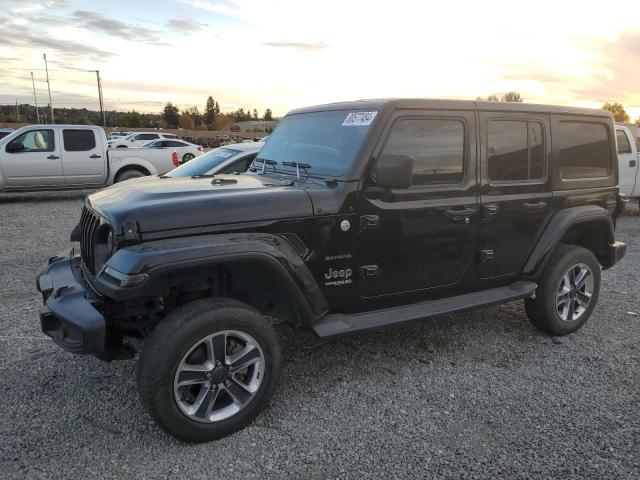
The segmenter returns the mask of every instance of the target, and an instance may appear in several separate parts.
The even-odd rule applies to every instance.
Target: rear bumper
[[[105,320],[101,313],[95,308],[95,304],[99,302],[99,298],[91,293],[88,287],[82,278],[80,267],[80,257],[69,254],[60,255],[50,258],[37,275],[36,284],[43,297],[43,306],[40,311],[41,328],[44,333],[52,338],[54,342],[66,350],[76,354],[88,354],[99,355],[103,353],[105,348],[106,324]]]

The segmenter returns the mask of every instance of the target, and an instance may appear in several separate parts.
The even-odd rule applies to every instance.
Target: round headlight
[[[118,246],[116,237],[113,232],[110,226],[105,224],[99,230],[95,238],[95,263],[96,271],[100,270],[109,259],[116,251]]]

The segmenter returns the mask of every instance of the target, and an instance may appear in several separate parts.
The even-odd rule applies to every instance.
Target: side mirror
[[[8,153],[15,153],[22,152],[26,149],[22,143],[12,143],[14,142],[7,144],[6,151]]]
[[[413,160],[410,156],[402,155],[382,154],[377,158],[373,171],[373,177],[378,187],[395,188],[407,188],[411,186],[413,173]]]

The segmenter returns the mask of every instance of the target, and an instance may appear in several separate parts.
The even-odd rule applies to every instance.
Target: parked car
[[[172,151],[176,151],[182,163],[187,162],[198,156],[202,155],[203,151],[203,147],[202,146],[187,142],[183,140],[168,140],[164,139],[162,140],[154,140],[143,145],[144,148],[169,149]]]
[[[0,139],[1,139],[7,136],[12,132],[15,130],[11,128],[0,128]]]
[[[602,269],[610,268],[623,258],[627,247],[614,236],[615,221],[623,204],[619,196],[614,125],[610,113],[599,110],[494,102],[401,99],[349,102],[294,110],[284,117],[254,161],[266,167],[253,174],[129,181],[89,195],[72,239],[80,242],[79,255],[62,252],[46,262],[36,279],[44,299],[39,325],[63,349],[109,360],[132,358],[136,351],[123,339],[133,335],[144,339],[137,367],[137,381],[143,405],[162,428],[182,440],[198,442],[219,438],[245,427],[269,404],[280,371],[281,359],[273,323],[285,321],[307,327],[323,338],[521,299],[533,325],[550,335],[566,335],[578,330],[590,317],[598,300]]]
[[[174,178],[222,174],[227,174],[242,173],[246,172],[257,154],[264,144],[257,142],[252,143],[246,143],[234,144],[214,149],[189,162],[184,164],[169,172],[165,176]]]
[[[123,138],[129,135],[129,134],[130,133],[126,132],[113,131],[107,134],[107,138],[109,141],[122,139]]]
[[[105,132],[101,127],[81,125],[31,125],[15,131],[0,141],[0,190],[22,190],[84,188],[103,186],[141,176],[162,174],[174,168],[170,151],[140,148],[108,150]]]
[[[156,132],[133,132],[123,138],[111,141],[109,141],[109,148],[123,148],[141,146],[153,140],[166,139],[177,139],[176,135],[168,133]]]
[[[640,207],[640,160],[636,143],[634,141],[634,137],[626,126],[616,125],[615,127],[619,167],[620,189],[621,193],[638,202]]]

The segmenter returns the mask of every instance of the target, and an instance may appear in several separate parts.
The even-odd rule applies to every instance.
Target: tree
[[[523,98],[521,96],[518,92],[515,92],[511,91],[513,92],[508,92],[502,96],[501,101],[504,102],[521,103],[523,102]]]
[[[179,121],[179,123],[180,127],[184,129],[193,129],[195,125],[192,117],[189,112],[185,111],[184,110],[180,116]]]
[[[189,114],[193,120],[195,128],[200,128],[203,124],[203,120],[204,116],[200,113],[198,107],[196,106],[192,106],[188,111]]]
[[[179,110],[177,106],[174,106],[170,101],[165,105],[162,116],[168,127],[173,128],[178,127],[179,123]]]
[[[640,126],[640,115],[635,121],[635,123],[636,125]]]
[[[142,127],[142,119],[140,114],[134,110],[131,111],[123,114],[122,113],[120,121],[119,120],[118,124],[124,127],[133,128]]]
[[[213,98],[209,96],[206,103],[204,118],[204,122],[209,129],[216,124],[216,103]]]
[[[215,103],[215,112],[216,114],[220,114],[220,107],[217,101]]]
[[[618,103],[612,103],[606,102],[602,107],[603,110],[611,112],[613,116],[615,122],[628,123],[630,122],[630,117],[626,112],[622,104]]]
[[[253,120],[258,120],[258,114],[257,109],[254,108],[253,111]]]
[[[264,121],[272,121],[273,119],[273,117],[271,109],[267,108],[265,111],[264,116]]]

